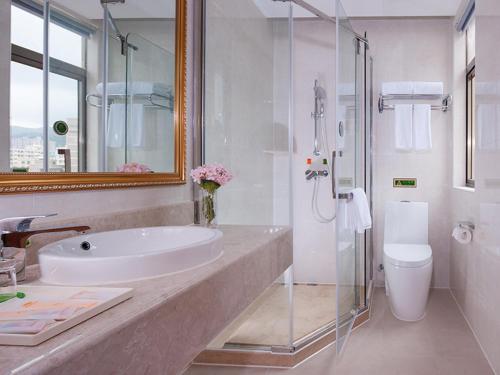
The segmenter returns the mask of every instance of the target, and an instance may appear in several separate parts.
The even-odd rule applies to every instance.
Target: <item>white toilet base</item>
[[[425,315],[428,296],[432,273],[432,261],[423,266],[414,268],[401,267],[386,263],[384,266],[386,277],[386,293],[388,293],[391,310],[394,316],[398,319],[404,321],[417,321],[423,319]]]

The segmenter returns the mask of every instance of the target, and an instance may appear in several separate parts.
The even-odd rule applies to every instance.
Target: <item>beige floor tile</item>
[[[264,293],[248,310],[242,319],[237,319],[241,322],[232,326],[232,332],[227,332],[211,346],[222,346],[222,341],[234,344],[277,345],[287,345],[289,341],[289,324],[288,289],[283,285],[275,284]],[[294,339],[297,340],[335,320],[336,315],[335,286],[326,284],[312,285],[299,284],[294,286]]]
[[[494,375],[494,373],[488,364],[483,355],[476,357],[469,356],[465,357],[443,357],[434,359],[437,369],[436,375]]]

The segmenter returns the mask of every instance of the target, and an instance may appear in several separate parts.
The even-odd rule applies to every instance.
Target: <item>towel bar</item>
[[[396,95],[384,95],[380,94],[378,104],[379,113],[381,113],[385,110],[394,110],[394,105],[385,104],[385,101],[392,100],[441,100],[441,105],[431,105],[431,110],[440,110],[444,112],[447,112],[452,102],[452,96],[450,95],[440,96],[442,95],[420,95],[416,94],[406,95],[402,94]]]
[[[354,196],[352,192],[348,192],[350,193],[339,193],[338,195],[338,199],[344,199],[348,201],[352,201]]]
[[[108,95],[108,101],[118,101],[125,102],[128,100],[143,100],[146,102],[145,106],[147,107],[161,109],[173,110],[173,97],[168,97],[158,94],[153,93],[149,94],[134,94],[130,95],[114,94]],[[86,102],[91,106],[100,108],[102,105],[102,96],[97,94],[88,94],[86,97]],[[109,109],[109,103],[108,106]]]

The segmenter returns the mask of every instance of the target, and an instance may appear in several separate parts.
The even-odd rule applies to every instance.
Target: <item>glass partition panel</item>
[[[291,45],[289,16],[292,5],[288,2],[241,0],[206,0],[204,12],[204,60],[203,163],[221,163],[231,171],[234,177],[230,183],[217,191],[217,224],[276,225],[291,225],[291,177],[290,172],[291,154],[290,103]],[[266,290],[238,322],[237,327],[221,341],[219,347],[251,346],[271,348],[292,346],[292,271],[290,270]]]
[[[290,189],[289,120],[289,48],[287,3],[272,3],[278,11],[284,12],[285,18],[268,17],[252,0],[207,0],[205,12],[205,31],[204,156],[204,163],[222,163],[236,176],[229,184],[218,191],[218,224],[289,224]]]
[[[359,71],[357,63],[358,44],[353,30],[340,1],[337,0],[336,18],[337,22],[337,54],[336,58],[337,66],[337,127],[336,131],[337,143],[335,163],[336,201],[337,218],[336,225],[337,311],[336,327],[337,326],[336,338],[337,351],[340,352],[352,328],[359,303],[359,291],[356,286],[359,270],[359,258],[360,240],[346,220],[346,205],[349,198],[349,192],[357,186],[360,166],[359,149],[361,137],[360,120],[359,79]]]
[[[154,172],[174,172],[175,139],[174,128],[175,64],[175,54],[132,32],[127,37],[128,50],[127,61],[127,112],[125,132],[125,163],[133,162],[145,165]],[[153,65],[150,61],[158,62]],[[110,123],[110,127],[114,124]]]

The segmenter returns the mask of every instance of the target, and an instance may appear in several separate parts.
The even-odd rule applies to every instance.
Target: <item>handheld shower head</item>
[[[314,88],[315,98],[320,100],[324,100],[327,97],[325,89],[318,84],[318,80],[315,80]]]

